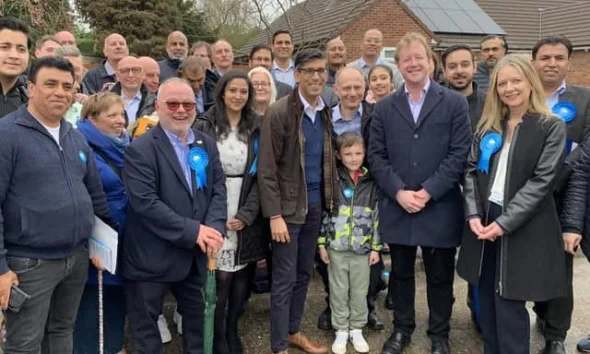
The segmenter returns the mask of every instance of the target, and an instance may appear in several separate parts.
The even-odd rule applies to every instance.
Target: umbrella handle
[[[99,354],[104,354],[104,335],[103,302],[103,271],[98,269],[98,293],[99,309],[98,307],[99,313]]]
[[[215,257],[211,257],[209,258],[208,259],[208,270],[210,271],[214,271],[215,269]]]

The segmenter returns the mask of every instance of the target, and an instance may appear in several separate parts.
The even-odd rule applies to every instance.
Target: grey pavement
[[[245,347],[245,354],[266,354],[270,352],[269,299],[268,294],[253,295],[239,326]],[[455,285],[455,295],[456,299],[451,324],[450,342],[452,353],[461,354],[478,354],[483,352],[480,338],[473,328],[468,308],[465,303],[467,288],[465,281],[456,276]],[[572,323],[567,342],[567,349],[570,354],[576,353],[575,346],[578,340],[587,335],[590,331],[590,265],[585,258],[575,258],[574,274],[575,308]],[[416,309],[417,327],[412,339],[411,345],[403,354],[430,354],[430,343],[426,335],[428,316],[426,297],[425,275],[419,259],[416,265],[417,276],[416,283]],[[333,339],[333,333],[316,329],[317,316],[324,310],[324,294],[320,278],[314,275],[308,294],[305,314],[302,325],[302,332],[330,347]],[[380,314],[386,325],[386,330],[378,331],[364,330],[371,349],[370,353],[381,353],[382,345],[392,331],[392,313],[383,307],[385,292],[381,292],[378,301]],[[175,340],[165,346],[165,354],[182,354],[181,345],[172,322],[173,303],[168,303],[166,307],[166,315]],[[535,317],[531,309],[531,353],[539,353],[544,345],[542,337],[535,327]],[[304,353],[292,348],[289,353]],[[348,353],[356,353],[350,344]]]
[[[269,354],[269,337],[270,333],[269,318],[269,294],[252,295],[252,297],[239,326],[245,348],[245,354]],[[574,280],[575,306],[571,329],[566,343],[569,354],[576,353],[576,342],[590,332],[590,265],[585,258],[577,257],[574,264]],[[450,341],[452,354],[482,354],[481,341],[471,323],[470,314],[465,302],[467,287],[464,281],[456,276],[455,285],[455,296],[457,300],[454,307],[451,325]],[[412,339],[412,344],[403,354],[430,354],[430,343],[426,335],[428,317],[425,278],[422,265],[418,259],[416,266],[417,275],[416,284],[416,309],[417,327]],[[319,276],[314,276],[310,285],[302,327],[302,332],[330,347],[333,337],[333,332],[321,331],[316,328],[317,317],[324,309],[324,293]],[[377,331],[365,330],[365,336],[371,348],[370,353],[381,354],[381,347],[392,331],[392,313],[383,307],[385,292],[381,292],[378,301],[379,312],[386,325],[385,331]],[[182,346],[180,338],[176,333],[176,327],[172,320],[174,304],[171,298],[165,305],[165,312],[174,341],[165,345],[165,354],[182,354]],[[531,309],[531,353],[537,354],[542,350],[544,343],[542,337],[535,327],[535,317]],[[299,354],[304,352],[291,348],[290,354]],[[348,353],[355,353],[350,344]],[[0,354],[4,353],[0,347]]]

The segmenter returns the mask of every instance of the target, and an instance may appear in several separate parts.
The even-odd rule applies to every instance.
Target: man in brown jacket
[[[300,325],[305,303],[308,285],[311,276],[323,210],[330,211],[335,207],[335,166],[330,107],[326,105],[320,96],[327,80],[326,60],[322,52],[316,49],[307,49],[300,52],[295,59],[295,79],[298,84],[292,93],[270,106],[266,113],[261,128],[258,175],[263,215],[270,218],[273,244],[271,302],[271,345],[273,353],[286,354],[290,343],[308,353],[328,353],[328,348],[310,340],[300,333]]]

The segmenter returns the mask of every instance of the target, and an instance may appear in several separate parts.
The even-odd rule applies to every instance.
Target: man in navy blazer
[[[126,151],[123,176],[130,203],[124,242],[124,274],[127,280],[127,298],[129,322],[134,353],[163,353],[157,322],[166,294],[171,290],[177,300],[179,312],[183,314],[183,339],[184,353],[203,353],[203,302],[201,290],[206,278],[207,268],[207,256],[212,257],[221,249],[227,216],[225,179],[215,142],[204,134],[190,128],[196,116],[196,104],[193,90],[186,81],[176,78],[168,79],[160,88],[156,104],[160,124],[130,144]]]
[[[398,64],[405,81],[404,86],[377,104],[371,125],[368,158],[372,174],[379,187],[380,231],[382,239],[390,245],[393,271],[389,281],[394,281],[394,332],[384,345],[382,354],[400,354],[409,343],[415,327],[415,283],[414,268],[417,246],[421,246],[427,281],[427,291],[430,316],[428,334],[432,340],[432,354],[450,354],[448,342],[449,328],[453,302],[454,257],[461,238],[464,223],[461,191],[459,185],[465,170],[472,137],[467,102],[463,96],[443,87],[429,79],[428,71],[431,54],[426,38],[416,33],[407,33],[398,44]]]

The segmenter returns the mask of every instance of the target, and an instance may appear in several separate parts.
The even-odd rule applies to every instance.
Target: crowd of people
[[[481,62],[468,45],[452,45],[437,56],[422,35],[408,32],[396,45],[395,63],[380,57],[384,37],[377,28],[365,32],[360,59],[349,61],[341,38],[330,39],[324,49],[304,48],[295,53],[290,32],[276,31],[269,45],[255,45],[249,53],[248,72],[233,69],[234,51],[227,40],[189,44],[183,32],[171,32],[166,43],[167,60],[131,56],[124,37],[113,32],[104,39],[104,61],[91,70],[85,70],[75,37],[66,30],[38,39],[32,61],[28,26],[17,18],[0,17],[0,304],[5,312],[5,353],[98,353],[125,353],[126,322],[132,353],[160,353],[172,337],[162,310],[165,297],[172,292],[178,307],[173,314],[185,353],[204,353],[204,303],[202,293],[209,263],[214,260],[217,297],[213,333],[215,354],[244,353],[238,325],[253,288],[258,263],[266,263],[270,285],[270,353],[286,354],[291,346],[311,354],[346,354],[349,343],[357,353],[370,352],[362,331],[385,329],[375,304],[379,292],[387,288],[386,307],[393,311],[393,330],[380,353],[400,354],[409,346],[415,327],[415,263],[419,247],[426,274],[429,319],[427,332],[434,354],[450,354],[449,336],[454,298],[455,272],[469,283],[468,305],[485,354],[530,354],[530,325],[526,302],[534,302],[538,325],[546,340],[545,354],[562,354],[573,311],[573,257],[580,246],[590,258],[588,205],[590,201],[590,89],[566,83],[573,46],[567,38],[555,35],[538,40],[530,56],[509,53],[505,37],[490,35],[481,40]],[[104,259],[89,256],[88,242],[96,216],[119,234],[118,271],[103,278],[104,323],[98,324],[99,271],[104,269]],[[300,331],[307,291],[315,264],[326,289],[326,309],[318,317],[317,328],[335,332],[331,349]],[[392,256],[389,283],[383,282],[384,254]],[[590,353],[590,337],[579,342],[578,351]],[[99,325],[104,325],[104,338],[99,338]]]

